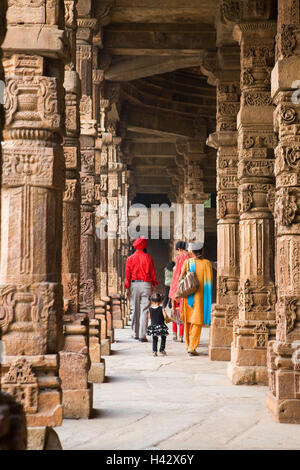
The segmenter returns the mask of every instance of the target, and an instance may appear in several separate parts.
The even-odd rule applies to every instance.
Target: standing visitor
[[[176,299],[176,295],[178,284],[179,279],[182,269],[185,260],[192,256],[187,252],[187,246],[186,242],[182,241],[178,241],[175,246],[177,253],[173,275],[169,293],[169,296],[172,300],[172,315],[173,321],[172,325],[173,335],[173,340],[176,341],[177,339],[177,327],[179,330],[179,341],[183,343],[184,325],[180,320],[182,311],[183,299]]]
[[[210,325],[212,294],[212,278],[213,280],[212,266],[211,262],[203,257],[203,244],[195,242],[190,244],[190,249],[194,257],[185,261],[183,265],[179,281],[181,280],[188,271],[194,271],[195,274],[198,280],[199,286],[197,291],[186,298],[183,299],[183,304],[182,315],[185,327],[185,335],[187,351],[190,355],[198,355],[196,350],[199,344],[203,324],[204,325]]]
[[[153,260],[151,256],[142,250],[146,250],[147,244],[147,239],[143,236],[134,241],[133,246],[137,251],[127,259],[125,273],[125,287],[127,291],[127,295],[130,299],[131,307],[133,315],[132,320],[132,328],[134,332],[134,337],[142,342],[147,342],[146,334],[148,319],[148,309],[150,305],[150,297],[158,284]]]
[[[169,302],[169,295],[170,287],[173,275],[173,269],[175,265],[175,263],[174,261],[170,261],[167,265],[164,270],[165,286],[165,292],[163,304],[163,308],[166,308]]]
[[[167,354],[165,350],[166,342],[166,338],[168,334],[168,328],[166,324],[165,325],[166,314],[165,310],[162,308],[161,303],[162,298],[160,294],[156,293],[151,296],[151,306],[149,310],[149,314],[148,318],[151,319],[151,324],[147,330],[147,334],[151,336],[152,334],[153,356],[157,357],[158,340],[161,336],[161,344],[159,350],[160,354],[165,355]]]

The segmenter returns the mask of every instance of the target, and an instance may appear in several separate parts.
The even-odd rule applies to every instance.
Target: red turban
[[[146,248],[147,246],[147,239],[143,236],[141,236],[133,242],[133,247],[138,250],[142,250]]]

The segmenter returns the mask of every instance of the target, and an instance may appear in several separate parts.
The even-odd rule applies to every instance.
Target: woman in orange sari
[[[179,278],[182,270],[182,267],[186,259],[190,258],[192,256],[187,250],[187,246],[186,242],[182,241],[178,241],[175,246],[177,253],[175,261],[175,266],[173,272],[173,276],[172,281],[170,287],[169,296],[172,300],[172,318],[174,319],[172,327],[173,329],[173,340],[177,340],[177,324],[179,328],[179,341],[183,343],[184,325],[180,320],[182,312],[183,299],[176,299],[176,293],[177,291]]]
[[[210,325],[212,294],[212,281],[213,277],[212,270],[212,266],[211,262],[203,257],[202,243],[195,243],[190,244],[190,249],[194,257],[185,261],[183,264],[181,274],[179,280],[181,280],[188,271],[194,271],[199,283],[199,287],[197,291],[188,297],[183,299],[182,317],[185,327],[185,335],[187,351],[191,356],[198,355],[196,350],[199,344],[203,324],[204,325]]]

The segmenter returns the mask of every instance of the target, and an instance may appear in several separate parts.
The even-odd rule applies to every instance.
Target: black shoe
[[[138,341],[143,342],[148,342],[147,338],[142,338]]]

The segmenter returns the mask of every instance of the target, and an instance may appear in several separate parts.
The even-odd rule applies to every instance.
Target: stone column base
[[[282,423],[300,424],[300,399],[277,399],[270,390],[266,395],[266,401],[267,407],[271,413],[275,421]]]
[[[61,450],[63,449],[59,438],[56,432],[50,427],[27,427],[27,450]]]
[[[114,329],[111,329],[110,331],[109,329],[107,333],[110,340],[111,344],[113,343],[115,339],[114,338]]]
[[[101,362],[93,363],[91,363],[91,365],[88,376],[89,381],[93,383],[103,383],[105,379],[105,360],[101,358]]]
[[[233,338],[233,322],[238,316],[238,311],[236,306],[230,305],[222,305],[214,304],[212,307],[212,313],[209,344],[209,359],[215,361],[230,361],[231,357],[231,345]]]
[[[124,323],[123,319],[119,319],[117,320],[113,320],[113,326],[114,328],[118,328],[120,329],[124,328]]]
[[[37,427],[46,426],[54,427],[62,425],[63,415],[63,408],[61,404],[61,397],[59,392],[55,391],[45,391],[39,394],[39,406],[40,412],[33,414],[26,414],[26,420],[27,426]],[[51,409],[51,416],[49,413],[49,404],[52,404]]]
[[[48,355],[16,356],[5,356],[5,363],[1,363],[1,372],[2,376],[1,380],[2,390],[12,396],[18,396],[18,400],[23,404],[26,417],[26,422],[27,426],[40,427],[46,426],[53,427],[62,425],[63,413],[61,399],[61,389],[60,380],[58,374],[59,359],[58,354],[46,354]],[[27,388],[31,389],[29,395]]]
[[[67,419],[89,419],[93,406],[93,383],[88,383],[88,389],[63,390],[62,394],[63,406],[63,417]]]
[[[229,347],[216,347],[209,345],[208,349],[209,357],[211,361],[226,361],[226,362],[230,361],[231,357],[231,348]]]
[[[268,385],[268,372],[267,367],[263,366],[237,366],[230,362],[227,367],[227,375],[228,377],[234,385]]]
[[[110,355],[111,353],[111,347],[110,340],[108,339],[104,339],[102,340],[101,341],[101,355],[103,356]]]

